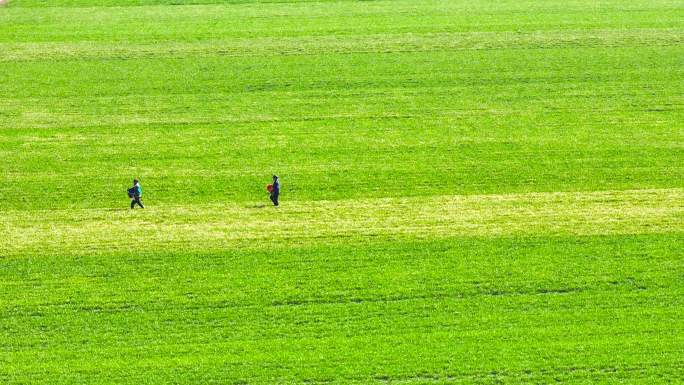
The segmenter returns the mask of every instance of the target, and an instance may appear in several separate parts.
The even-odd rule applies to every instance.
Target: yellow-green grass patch
[[[190,251],[213,250],[236,247],[255,248],[313,243],[352,242],[374,237],[442,239],[452,237],[480,237],[495,236],[637,234],[684,232],[684,189],[641,190],[574,193],[536,193],[501,195],[449,196],[403,198],[284,202],[281,207],[275,208],[262,204],[218,204],[159,206],[149,201],[146,210],[110,209],[4,211],[2,225],[5,236],[0,242],[5,255],[19,256],[24,255],[66,253],[110,253],[116,251],[145,251],[169,249]]]

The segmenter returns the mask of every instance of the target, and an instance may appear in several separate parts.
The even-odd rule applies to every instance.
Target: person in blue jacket
[[[136,204],[140,206],[140,208],[144,208],[144,206],[141,201],[142,193],[142,189],[140,184],[138,180],[134,178],[133,183],[133,187],[129,189],[128,190],[128,194],[131,199],[131,209],[135,209],[134,208]]]
[[[270,193],[270,198],[274,205],[274,206],[278,206],[279,204],[278,200],[279,196],[280,188],[279,178],[277,175],[273,175],[273,178],[272,189]]]

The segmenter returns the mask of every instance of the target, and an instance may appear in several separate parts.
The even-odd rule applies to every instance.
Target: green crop
[[[621,384],[684,383],[684,43],[684,7],[681,1],[658,0],[488,1],[484,0],[272,1],[228,0],[11,0],[0,8],[0,383],[5,384]],[[145,210],[130,210],[126,191],[135,177],[142,181]],[[282,178],[281,207],[271,206],[265,188],[274,173]]]

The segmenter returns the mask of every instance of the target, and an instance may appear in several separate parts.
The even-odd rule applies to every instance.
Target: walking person
[[[274,205],[275,206],[279,206],[278,198],[279,198],[280,185],[279,178],[277,175],[273,175],[273,181],[272,186],[270,189],[270,198]]]
[[[144,206],[141,201],[142,193],[142,189],[140,184],[138,180],[134,178],[133,183],[133,187],[129,189],[128,190],[128,194],[131,199],[131,209],[135,209],[134,208],[136,204],[140,206],[140,208],[144,208]]]

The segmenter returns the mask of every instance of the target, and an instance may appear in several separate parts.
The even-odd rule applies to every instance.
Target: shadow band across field
[[[4,256],[22,256],[63,253],[76,254],[106,254],[127,251],[153,251],[171,248],[184,251],[209,251],[233,248],[255,249],[310,244],[326,244],[364,242],[370,239],[447,239],[453,237],[482,237],[678,233],[684,231],[684,189],[652,189],[619,191],[511,194],[501,195],[447,196],[325,201],[287,202],[279,208],[261,208],[232,203],[189,206],[155,207],[154,202],[148,202],[148,209],[135,211],[107,209],[4,211],[0,228],[5,235],[0,241]]]

